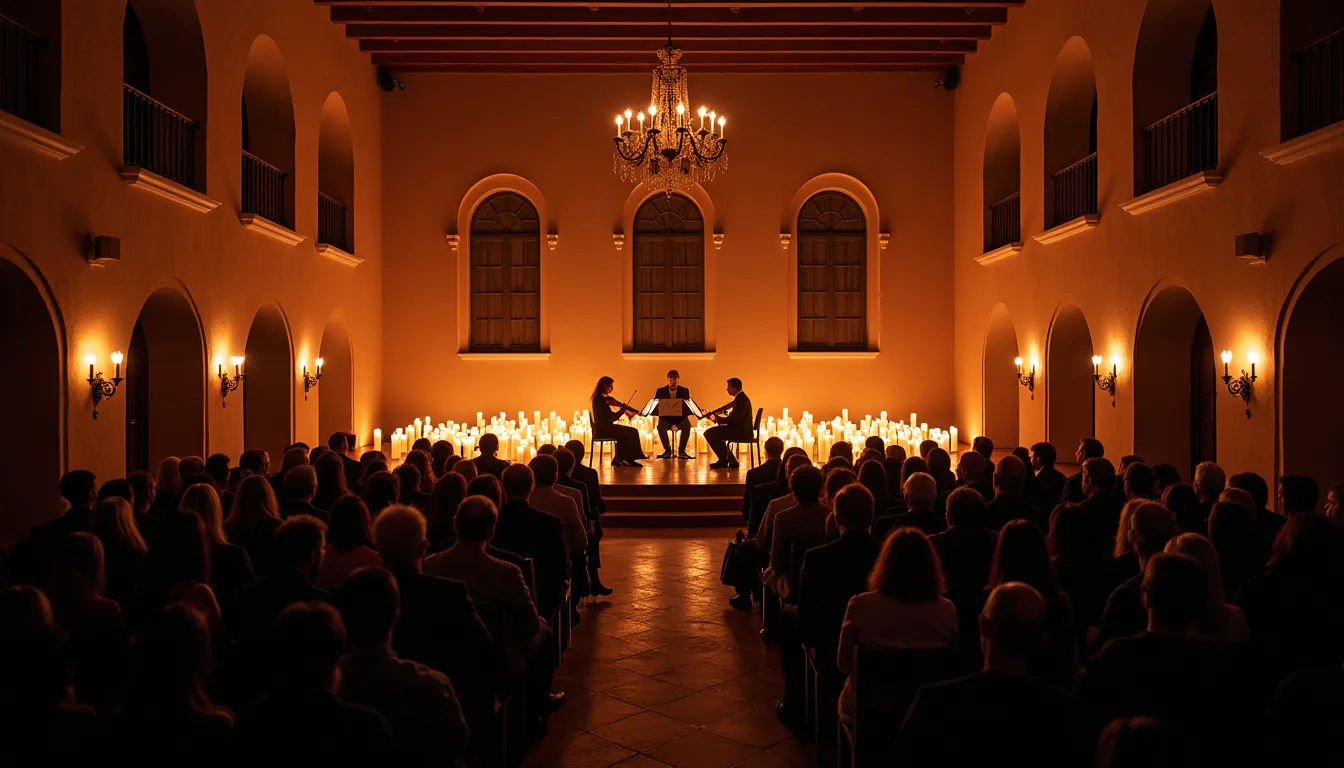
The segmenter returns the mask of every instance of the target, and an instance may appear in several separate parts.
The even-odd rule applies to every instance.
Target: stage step
[[[741,496],[728,496],[724,495],[706,496],[627,496],[623,494],[619,496],[603,496],[608,512],[712,512],[737,511],[740,516]]]
[[[604,499],[609,500],[614,497],[628,498],[634,497],[684,498],[691,497],[734,497],[740,502],[744,489],[744,483],[721,483],[713,484],[686,482],[684,483],[661,483],[627,484],[603,483],[601,488]]]
[[[742,528],[743,524],[740,509],[733,511],[698,511],[628,512],[608,511],[602,517],[603,528]]]

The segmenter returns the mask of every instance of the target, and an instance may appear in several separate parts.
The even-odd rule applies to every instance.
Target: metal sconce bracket
[[[1249,403],[1253,395],[1253,384],[1257,377],[1254,372],[1254,364],[1252,364],[1252,373],[1248,375],[1243,368],[1240,376],[1235,378],[1227,374],[1221,377],[1230,394],[1241,399],[1246,406],[1245,414],[1248,419],[1252,416]]]
[[[317,386],[322,376],[322,366],[320,362],[317,368],[317,372],[315,376],[308,373],[308,369],[306,364],[303,365],[302,372],[302,376],[304,384],[304,398],[307,402],[309,391]]]
[[[1025,374],[1019,371],[1017,375],[1019,384],[1028,389],[1031,394],[1030,399],[1034,401],[1035,369],[1033,368],[1031,372]]]
[[[122,376],[115,376],[110,381],[104,378],[102,372],[92,373],[92,365],[90,376],[87,380],[91,388],[91,397],[93,405],[92,417],[98,420],[98,407],[101,401],[113,397],[123,380]]]

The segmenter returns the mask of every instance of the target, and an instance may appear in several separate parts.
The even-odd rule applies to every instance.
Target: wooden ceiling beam
[[[349,24],[345,27],[347,38],[397,40],[420,39],[612,39],[666,40],[666,30],[653,25],[473,25],[427,24],[419,25]],[[684,26],[674,30],[674,40],[681,41],[727,39],[878,39],[989,40],[992,28],[988,26],[952,25],[927,26],[909,25],[855,25],[845,26],[806,25],[788,26]]]
[[[515,7],[411,6],[387,6],[383,7],[332,7],[330,12],[333,22],[366,25],[446,24],[521,25],[555,24],[560,25],[653,25],[665,30],[669,16],[667,9],[631,8],[596,8],[549,6]],[[1007,19],[1007,8],[919,7],[882,8],[742,8],[737,10],[720,8],[684,8],[674,6],[671,10],[674,37],[678,27],[697,25],[775,25],[784,26],[804,24],[833,25],[977,25],[1004,24]]]
[[[638,40],[526,40],[500,39],[427,40],[359,40],[361,52],[377,54],[405,53],[472,52],[592,52],[653,54],[658,42]],[[847,51],[971,54],[977,50],[977,42],[972,40],[847,40],[840,46],[828,39],[788,40],[757,39],[745,40],[730,40],[717,39],[696,41],[692,50],[696,52],[819,52],[834,51],[841,47]]]

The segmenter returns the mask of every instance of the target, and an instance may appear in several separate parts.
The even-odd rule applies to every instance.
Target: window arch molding
[[[650,190],[644,183],[635,187],[627,198],[623,207],[621,231],[624,245],[621,250],[622,284],[622,351],[625,356],[639,358],[665,357],[683,359],[712,358],[716,349],[717,257],[716,238],[722,235],[713,201],[703,187],[697,184],[680,195],[692,201],[698,209],[703,223],[703,292],[704,296],[703,329],[704,346],[702,352],[662,352],[640,353],[634,351],[634,262],[635,220],[640,210],[649,199],[665,194],[662,190]]]
[[[804,357],[826,356],[837,357],[873,357],[880,348],[881,311],[880,254],[884,227],[875,195],[864,183],[855,177],[844,173],[825,173],[814,177],[799,187],[785,209],[785,218],[780,231],[789,237],[787,248],[789,352],[791,356]],[[828,191],[838,192],[847,196],[857,204],[862,211],[865,223],[866,309],[866,331],[867,349],[859,351],[829,352],[799,351],[798,300],[799,215],[804,205],[817,194]]]
[[[449,236],[457,238],[456,254],[457,302],[457,343],[460,356],[474,355],[471,351],[471,250],[472,224],[476,211],[481,204],[499,193],[513,193],[526,198],[536,210],[540,232],[538,238],[545,238],[554,233],[550,217],[550,209],[544,193],[532,182],[519,174],[501,173],[483,178],[469,189],[460,202],[456,218],[456,234]],[[551,291],[551,276],[546,254],[551,249],[545,248],[540,251],[540,276],[539,323],[540,354],[549,355],[550,347],[549,298]],[[501,353],[485,353],[496,358],[503,354],[517,357],[531,353]]]

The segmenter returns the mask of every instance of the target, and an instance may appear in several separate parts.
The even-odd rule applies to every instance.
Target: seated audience
[[[1063,496],[1067,478],[1055,466],[1057,459],[1057,451],[1054,445],[1048,442],[1039,442],[1031,445],[1031,465],[1034,475],[1034,495],[1030,503],[1042,509],[1053,509]]]
[[[373,549],[371,524],[367,507],[358,496],[348,496],[341,499],[332,510],[326,536],[326,546],[315,583],[320,587],[330,590],[338,589],[353,571],[363,567],[381,565],[381,559],[377,551]]]
[[[914,527],[929,535],[934,535],[947,529],[946,516],[935,511],[935,505],[938,499],[938,487],[932,475],[920,472],[911,476],[905,481],[903,493],[906,510],[898,514],[880,519],[875,525],[875,535],[884,539],[890,531],[902,527]]]
[[[1158,463],[1151,465],[1155,481],[1155,493],[1160,497],[1165,493],[1166,489],[1182,483],[1182,478],[1179,471],[1174,465],[1167,463]]]
[[[1206,522],[1212,512],[1213,507],[1219,500],[1220,496],[1227,486],[1227,476],[1222,467],[1213,462],[1206,461],[1197,465],[1194,472],[1193,488],[1198,496],[1201,515]]]
[[[363,497],[369,510],[371,517],[376,518],[383,509],[394,504],[398,504],[401,497],[401,484],[398,475],[383,469],[366,475],[363,485]],[[369,465],[370,470],[375,469],[381,462],[374,462]]]
[[[1158,497],[1156,476],[1152,468],[1142,461],[1135,461],[1127,465],[1122,472],[1123,495],[1126,500],[1149,500],[1156,501]]]
[[[154,474],[144,470],[130,473],[127,477],[127,481],[131,486],[134,497],[132,504],[134,519],[143,537],[147,539],[152,537],[152,521],[148,512],[158,497],[154,482]]]
[[[186,485],[188,481],[205,472],[205,460],[198,456],[185,456],[180,460],[179,467],[179,472],[183,485]]]
[[[347,760],[360,757],[389,758],[398,748],[385,719],[377,711],[341,700],[336,694],[341,678],[338,663],[346,648],[347,634],[339,613],[325,602],[291,604],[273,623],[271,648],[275,670],[270,693],[242,710],[236,722],[237,753],[309,761],[315,758]]]
[[[1311,476],[1296,474],[1290,474],[1279,477],[1277,494],[1278,508],[1283,515],[1290,518],[1299,514],[1315,513],[1320,493],[1319,485]]]
[[[222,494],[228,491],[229,473],[231,465],[231,459],[229,455],[221,453],[215,453],[206,458],[204,469],[204,473],[210,477],[212,485],[218,493]]]
[[[588,545],[585,521],[578,504],[568,495],[559,491],[556,485],[559,472],[557,460],[552,456],[539,455],[527,463],[533,474],[534,486],[531,494],[527,500],[531,506],[560,520],[562,525],[563,536],[567,556],[572,558],[586,554]]]
[[[813,467],[802,467],[792,476],[791,486],[796,505],[780,511],[775,517],[769,557],[769,569],[763,580],[781,597],[786,599],[792,595],[795,585],[791,582],[789,541],[790,537],[805,536],[824,536],[830,511],[821,501],[823,478],[821,471]]]
[[[91,707],[78,703],[75,696],[75,660],[66,634],[52,622],[51,608],[42,592],[30,587],[11,587],[0,592],[0,681],[5,682],[0,687],[0,759],[7,765],[34,765],[44,761],[96,756],[94,750],[105,750],[105,742],[97,713]]]
[[[340,591],[341,613],[349,634],[350,650],[341,658],[338,695],[342,700],[376,710],[384,717],[400,747],[400,757],[418,765],[444,764],[457,765],[466,755],[468,728],[451,682],[443,674],[416,662],[398,658],[392,647],[392,637],[399,613],[399,594],[396,580],[388,570],[375,566],[361,568],[352,574]]]
[[[1105,452],[1104,445],[1098,440],[1094,438],[1083,438],[1075,452],[1075,460],[1080,466],[1080,471],[1068,477],[1065,481],[1059,501],[1067,501],[1081,504],[1089,496],[1083,486],[1083,472],[1081,468],[1090,459],[1098,459],[1104,457]],[[1110,482],[1105,488],[1108,493],[1113,492],[1114,472],[1112,464],[1112,470]]]
[[[474,460],[470,460],[465,458],[454,464],[452,471],[462,476],[468,484],[477,477],[480,473]]]
[[[920,443],[918,448],[919,458],[927,462],[932,452],[938,448],[937,442],[932,440],[926,439]]]
[[[429,494],[420,490],[421,476],[417,467],[408,463],[404,463],[393,472],[398,482],[399,492],[395,503],[414,507],[422,511],[429,505]]]
[[[818,501],[830,511],[832,508],[832,500],[843,488],[858,482],[856,473],[850,469],[840,468],[824,474],[822,494]],[[832,512],[828,516],[826,521],[825,532],[827,536],[838,536],[838,529]]]
[[[967,677],[924,686],[916,694],[897,735],[894,764],[925,768],[997,765],[1009,755],[1015,764],[1069,768],[1085,765],[1093,753],[1095,730],[1073,695],[1037,677],[1036,662],[1049,634],[1048,602],[1028,584],[1007,581],[994,587],[979,618],[979,633],[984,662],[982,671]],[[965,732],[964,725],[974,723],[974,734]]]
[[[1020,520],[1010,522],[1000,533],[985,594],[999,586],[1012,582],[1027,584],[1043,598],[1047,611],[1046,640],[1034,655],[1033,676],[1040,681],[1067,689],[1073,682],[1077,644],[1073,606],[1068,594],[1058,589],[1050,564],[1046,540],[1034,524]]]
[[[1272,761],[1285,766],[1324,766],[1344,764],[1344,741],[1339,738],[1339,724],[1344,721],[1344,669],[1336,666],[1290,674],[1281,680],[1273,694],[1266,711],[1266,737],[1262,752],[1262,764],[1267,765]]]
[[[155,472],[155,499],[148,510],[146,515],[153,520],[161,520],[176,509],[176,500],[182,485],[183,476],[180,471],[180,459],[175,456],[167,456],[160,461]]]
[[[1162,552],[1168,541],[1176,535],[1174,522],[1170,512],[1160,505],[1152,502],[1141,502],[1133,509],[1127,539],[1129,551],[1137,559],[1139,573],[1116,587],[1108,598],[1097,626],[1098,631],[1092,645],[1098,649],[1111,639],[1131,636],[1143,631],[1147,618],[1142,596],[1144,575],[1149,559]]]
[[[1068,595],[1074,608],[1076,630],[1079,639],[1085,639],[1086,630],[1098,621],[1111,590],[1108,574],[1109,556],[1098,547],[1092,523],[1086,511],[1081,505],[1065,502],[1056,506],[1051,515],[1047,546],[1052,571],[1059,589]]]
[[[1169,554],[1181,554],[1196,560],[1203,567],[1207,581],[1206,590],[1206,609],[1197,622],[1195,638],[1204,642],[1216,644],[1237,644],[1249,642],[1250,635],[1245,616],[1241,609],[1226,602],[1222,579],[1222,572],[1217,553],[1208,539],[1198,534],[1184,533],[1170,540],[1163,551]]]
[[[493,539],[495,546],[533,560],[537,607],[543,616],[552,617],[561,604],[568,575],[568,558],[565,550],[563,525],[560,520],[533,507],[529,500],[534,487],[533,471],[523,463],[509,466],[503,473],[502,488],[505,500],[499,508],[499,518]]]
[[[1270,489],[1264,478],[1254,472],[1244,472],[1235,474],[1228,479],[1229,489],[1241,489],[1250,494],[1255,506],[1253,510],[1256,525],[1266,536],[1273,537],[1285,523],[1285,517],[1269,509]]]
[[[427,499],[432,491],[438,476],[433,470],[431,457],[428,452],[429,448],[412,450],[404,459],[402,464],[413,467],[418,471],[418,483],[414,488]]]
[[[1010,455],[1000,460],[994,470],[993,475],[994,493],[986,508],[985,525],[994,530],[999,530],[1013,520],[1022,519],[1032,522],[1042,533],[1048,529],[1048,521],[1044,512],[1027,502],[1023,495],[1023,489],[1026,482],[1028,469],[1018,458]]]
[[[1246,581],[1261,574],[1269,557],[1271,541],[1267,541],[1255,524],[1251,507],[1240,503],[1218,502],[1212,508],[1208,523],[1208,537],[1218,555],[1221,564],[1223,584],[1228,595],[1235,596]]]
[[[615,591],[603,584],[600,577],[601,555],[600,543],[603,538],[602,517],[606,510],[606,505],[601,493],[597,470],[583,465],[584,448],[580,441],[571,440],[555,453],[560,472],[558,483],[580,490],[586,502],[588,519],[591,530],[588,537],[587,568],[588,572],[588,593],[593,596],[610,596]]]
[[[988,581],[998,538],[996,534],[984,526],[986,504],[978,492],[970,488],[960,488],[952,492],[946,501],[947,530],[932,536],[931,540],[938,554],[947,582],[946,596],[956,605],[960,623],[960,634],[964,637],[973,637],[977,629],[978,616],[983,603],[983,591]]]
[[[1114,494],[1115,470],[1110,461],[1104,458],[1090,458],[1085,461],[1081,472],[1084,498],[1081,503],[1092,519],[1100,540],[1104,545],[1114,540],[1119,526],[1120,514],[1125,501]]]
[[[869,578],[869,591],[858,594],[850,600],[843,618],[837,649],[837,668],[847,676],[852,670],[855,649],[859,644],[908,649],[957,648],[959,635],[956,607],[942,596],[946,587],[938,557],[927,536],[916,528],[902,527],[894,531],[885,541]],[[854,707],[851,680],[847,679],[840,698],[840,717],[852,722]]]
[[[221,502],[213,487],[199,483],[183,491],[180,510],[194,513],[201,519],[208,542],[210,553],[211,585],[217,596],[227,601],[241,588],[253,582],[256,576],[249,554],[243,547],[230,543],[224,530]]]
[[[71,533],[56,544],[46,568],[45,593],[49,597],[56,625],[65,631],[69,639],[78,670],[76,690],[78,700],[91,705],[102,714],[109,714],[120,704],[127,680],[125,671],[130,645],[130,638],[123,613],[117,603],[104,597],[104,552],[100,539],[89,533]]]
[[[196,513],[179,511],[171,514],[160,522],[156,540],[147,557],[144,582],[142,591],[146,613],[177,603],[183,603],[195,610],[203,617],[212,632],[218,629],[221,617],[219,604],[212,586],[212,575],[210,542],[201,518]]]
[[[333,509],[337,501],[350,493],[343,460],[347,458],[334,452],[329,451],[316,461],[313,465],[317,480],[317,493],[311,503],[316,508],[329,511]]]
[[[69,507],[58,519],[34,527],[27,538],[20,542],[12,553],[11,580],[16,583],[38,584],[43,580],[45,564],[54,545],[71,533],[88,532],[91,526],[93,509],[96,502],[97,486],[95,474],[86,470],[71,470],[61,477],[59,483],[60,496]]]
[[[761,486],[773,483],[779,472],[785,447],[783,441],[777,437],[771,437],[766,440],[763,447],[764,453],[764,461],[758,466],[749,469],[745,475],[742,508],[743,524],[750,527],[752,506],[752,495],[755,489]]]
[[[271,484],[264,475],[256,474],[244,478],[240,484],[223,526],[230,542],[245,548],[257,573],[264,574],[271,569],[271,553],[274,537],[281,523],[276,496]]]
[[[505,468],[509,466],[509,462],[496,456],[499,449],[499,441],[497,436],[488,432],[481,436],[477,444],[480,455],[472,460],[476,470],[483,474],[491,474],[502,481],[502,474]]]
[[[297,515],[308,515],[325,523],[329,521],[329,509],[318,508],[314,503],[318,489],[316,472],[312,466],[304,464],[289,470],[285,475],[283,485],[285,500],[281,508],[282,520]]]
[[[1161,496],[1161,503],[1171,511],[1178,529],[1183,532],[1203,534],[1207,532],[1207,518],[1203,513],[1197,492],[1192,487],[1179,483],[1166,486]]]
[[[453,518],[458,506],[467,493],[467,482],[462,475],[454,472],[449,472],[440,476],[434,487],[429,503],[423,512],[427,522],[427,537],[430,543],[430,552],[434,553],[447,548],[454,534],[453,527]]]
[[[449,459],[455,455],[455,449],[452,443],[446,440],[438,440],[433,443],[430,450],[431,464],[436,486],[438,479],[441,479],[445,472],[445,465]]]
[[[148,547],[137,525],[132,505],[124,499],[114,498],[99,503],[95,508],[91,522],[90,531],[101,543],[103,548],[106,580],[105,587],[106,596],[129,612],[137,610],[140,605],[140,589]]]
[[[927,463],[928,473],[935,479],[939,494],[948,493],[958,485],[957,475],[953,473],[951,455],[942,448],[934,447],[924,459]]]

